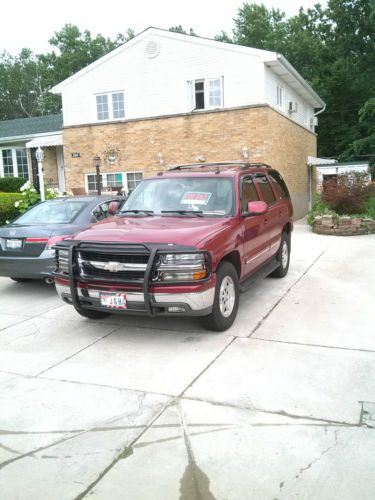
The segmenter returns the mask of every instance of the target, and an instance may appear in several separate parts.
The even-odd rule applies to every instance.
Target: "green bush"
[[[337,213],[330,207],[330,205],[323,201],[322,196],[322,194],[316,194],[312,208],[312,209],[307,215],[307,222],[311,227],[313,224],[314,218],[315,216],[330,215],[335,216],[333,217],[338,217]]]
[[[25,184],[26,180],[26,179],[18,177],[3,177],[5,178],[0,178],[0,192],[14,193],[20,190],[21,186]]]
[[[20,193],[6,193],[0,192],[0,225],[6,224],[6,221],[11,221],[19,215],[19,212],[14,203],[21,199]]]
[[[371,218],[375,219],[375,195],[374,193],[369,199],[366,204],[366,216]]]

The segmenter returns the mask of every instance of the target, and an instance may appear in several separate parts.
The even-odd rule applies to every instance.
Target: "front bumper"
[[[151,307],[151,315],[157,315],[184,316],[204,316],[210,314],[212,311],[215,293],[215,287],[214,280],[212,280],[212,286],[206,287],[203,291],[170,293],[158,292],[150,293]],[[126,295],[127,309],[118,310],[101,306],[100,293],[113,290],[107,290],[103,287],[95,289],[94,285],[88,287],[82,287],[78,286],[76,289],[79,306],[85,309],[91,309],[110,313],[127,315],[132,314],[144,315],[150,313],[146,305],[143,292],[117,288],[116,292],[124,292]],[[58,279],[55,282],[57,292],[61,299],[69,304],[73,303],[69,282]]]
[[[46,250],[38,257],[0,257],[0,277],[8,277],[32,279],[42,279],[51,276],[55,266],[55,262],[54,251],[50,250]]]

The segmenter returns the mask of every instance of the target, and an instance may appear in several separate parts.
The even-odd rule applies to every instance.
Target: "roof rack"
[[[168,167],[168,171],[185,170],[185,169],[196,168],[214,167],[219,168],[221,167],[226,168],[229,166],[240,166],[243,170],[252,167],[259,167],[272,168],[271,166],[265,163],[246,162],[240,161],[224,161],[222,162],[214,162],[200,163],[184,164],[172,166]]]

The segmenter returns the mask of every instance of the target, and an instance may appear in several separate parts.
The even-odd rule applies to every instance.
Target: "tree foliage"
[[[134,31],[129,29],[123,34],[118,34],[114,40],[106,38],[99,34],[94,37],[88,30],[81,32],[77,26],[67,24],[48,41],[53,49],[45,54],[35,55],[28,49],[23,49],[18,56],[13,56],[5,52],[0,55],[0,120],[44,115],[56,113],[61,110],[61,102],[60,97],[50,93],[50,89],[55,85],[135,36]]]

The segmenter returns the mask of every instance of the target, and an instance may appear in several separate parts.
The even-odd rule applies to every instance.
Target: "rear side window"
[[[286,185],[282,177],[278,172],[274,171],[270,173],[269,172],[269,177],[272,184],[281,199],[285,199],[289,198],[289,193]]]
[[[269,205],[275,202],[275,197],[270,184],[266,176],[266,175],[265,175],[260,174],[256,175],[255,180],[259,187],[261,191],[263,199]]]
[[[250,177],[245,177],[243,180],[242,189],[241,206],[241,210],[243,211],[247,211],[247,206],[249,202],[255,201],[259,201],[259,197],[253,182],[253,179]]]

